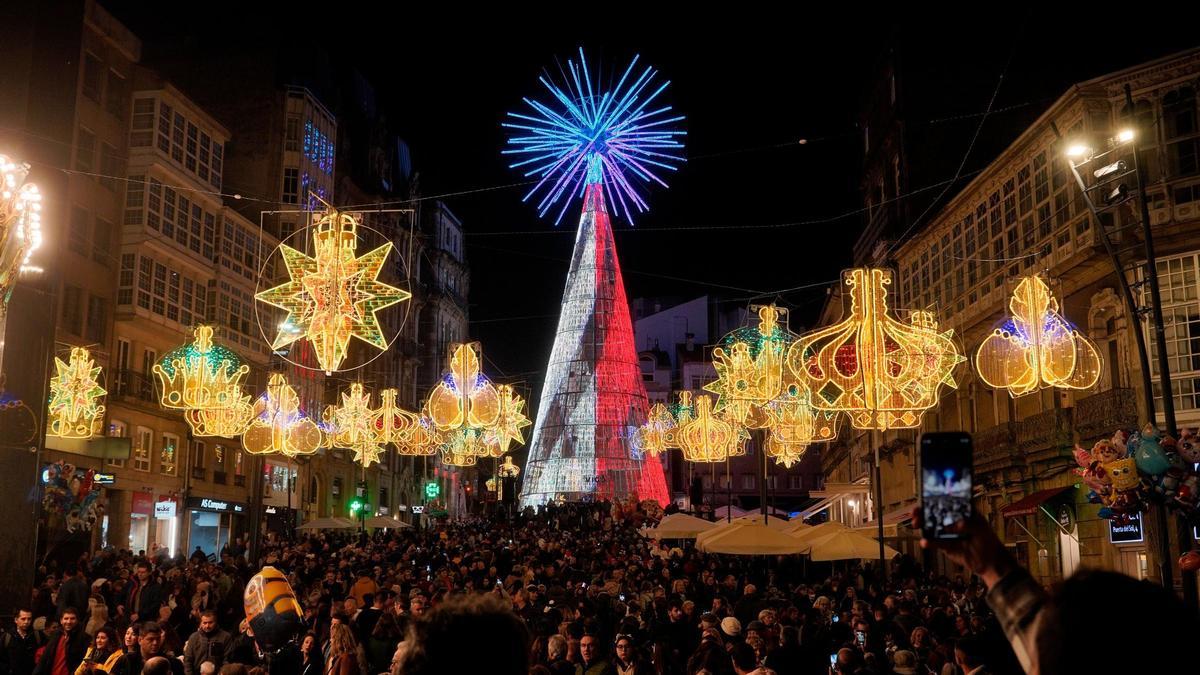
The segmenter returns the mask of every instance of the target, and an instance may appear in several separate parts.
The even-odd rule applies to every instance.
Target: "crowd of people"
[[[284,649],[264,653],[243,613],[243,591],[259,565],[252,566],[239,542],[225,548],[216,561],[203,555],[149,558],[111,549],[42,570],[27,607],[20,608],[0,645],[0,674],[76,675],[114,673],[365,675],[481,672],[550,675],[763,675],[776,674],[963,675],[1054,671],[1030,655],[1040,649],[1030,631],[1055,610],[1065,618],[1079,605],[1058,605],[1025,573],[1015,573],[999,543],[989,548],[986,532],[946,552],[966,567],[953,577],[929,575],[909,556],[894,560],[885,579],[869,564],[815,564],[797,556],[771,558],[707,555],[684,542],[655,542],[638,534],[647,514],[606,504],[574,504],[506,517],[479,517],[372,535],[316,534],[264,546],[260,561],[285,573],[304,611],[306,630]],[[1196,620],[1164,613],[1184,631]],[[1071,644],[1068,630],[1058,636],[1059,644]]]

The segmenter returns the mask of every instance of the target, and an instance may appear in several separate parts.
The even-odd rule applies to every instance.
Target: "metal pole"
[[[760,480],[760,490],[761,512],[764,527],[767,523],[768,512],[767,507],[767,499],[768,495],[767,486],[767,458],[764,441],[765,433],[761,431],[756,435],[756,439],[760,460],[759,464]]]
[[[1159,383],[1162,393],[1162,406],[1166,431],[1173,439],[1178,437],[1170,369],[1165,338],[1160,288],[1157,272],[1157,262],[1150,217],[1144,186],[1144,170],[1141,166],[1136,137],[1133,142],[1133,159],[1138,193],[1137,197],[1142,225],[1145,251],[1147,258],[1145,272],[1151,295],[1151,307],[1159,373]],[[1200,606],[1195,572],[1181,568],[1180,572],[1183,595],[1188,606],[1194,609]],[[1158,518],[1165,568],[1170,568],[1169,532],[1165,506],[1158,509]],[[1185,519],[1176,516],[1178,543],[1181,554],[1190,550],[1192,531]],[[1132,115],[1135,108],[1129,84],[1125,86],[1126,103]]]
[[[879,548],[879,573],[881,582],[886,581],[887,574],[885,556],[882,485],[881,452],[882,434],[876,430],[872,430],[870,436],[874,451],[875,514],[877,525],[877,533]]]

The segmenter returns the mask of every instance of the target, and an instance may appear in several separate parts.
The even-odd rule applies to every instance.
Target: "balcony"
[[[1069,449],[1072,445],[1071,436],[1071,411],[1067,409],[1051,409],[1026,418],[1017,423],[1015,432],[1017,449],[1026,455],[1065,448]]]
[[[227,473],[223,471],[214,471],[212,481],[214,484],[223,485],[227,484]]]
[[[239,487],[245,487],[246,479],[245,475],[234,475],[234,486]]]
[[[1127,388],[1116,388],[1079,399],[1075,403],[1074,412],[1075,428],[1079,435],[1081,444],[1089,445],[1096,440],[1110,437],[1117,428],[1136,428],[1138,424],[1138,414],[1134,389]]]
[[[981,430],[974,435],[975,457],[975,466],[978,473],[1000,470],[1019,464],[1022,459],[1022,454],[1018,447],[1017,434],[1017,423],[1011,422],[1007,422]]]
[[[156,384],[153,378],[135,371],[126,369],[116,372],[115,385],[112,393],[123,399],[157,405],[159,401]]]

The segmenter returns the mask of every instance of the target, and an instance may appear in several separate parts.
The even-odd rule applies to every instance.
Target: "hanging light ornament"
[[[779,321],[782,312],[773,305],[750,307],[759,317],[759,326],[739,329],[726,336],[723,345],[713,349],[713,364],[718,377],[703,388],[719,396],[713,409],[736,423],[749,426],[762,421],[762,417],[754,414],[756,410],[779,396],[783,389],[784,361],[788,347],[795,337]]]
[[[41,195],[36,184],[25,182],[30,165],[17,163],[4,155],[0,155],[0,318],[5,315],[8,302],[20,272],[27,268],[33,252],[42,244],[41,221]]]
[[[376,315],[379,310],[409,299],[412,294],[376,279],[393,246],[389,242],[361,256],[356,256],[358,220],[352,215],[329,208],[314,225],[314,257],[284,244],[278,246],[290,277],[288,282],[257,294],[256,299],[289,312],[272,344],[272,349],[277,350],[305,337],[313,346],[318,363],[327,375],[340,368],[347,354],[351,337],[357,338],[383,352],[389,347]]]
[[[381,402],[379,407],[372,410],[370,420],[373,434],[380,445],[391,445],[399,450],[400,446],[408,442],[419,424],[419,420],[417,415],[400,407],[397,403],[398,391],[392,387],[380,392]]]
[[[525,443],[523,429],[531,425],[531,421],[526,417],[523,411],[525,403],[522,397],[516,394],[510,385],[497,385],[499,411],[495,424],[490,428],[488,445],[490,454],[497,458],[506,454],[511,448],[514,443],[520,445]]]
[[[695,416],[685,421],[680,420],[674,435],[686,461],[699,462],[722,462],[737,452],[744,438],[736,425],[720,418],[713,413],[713,398],[704,394],[696,397],[695,408]],[[681,403],[690,407],[691,394],[685,391],[680,394]]]
[[[445,440],[442,433],[438,431],[431,419],[426,415],[421,415],[417,417],[416,423],[405,437],[401,443],[396,446],[397,452],[404,456],[431,456],[437,454],[440,447]]]
[[[323,432],[316,422],[306,416],[300,411],[298,394],[281,373],[275,373],[270,376],[266,391],[255,404],[255,416],[242,436],[243,447],[251,454],[282,454],[289,457],[314,454],[324,443]]]
[[[240,386],[231,385],[223,395],[226,406],[217,408],[190,409],[184,411],[184,417],[195,437],[215,437],[234,438],[244,434],[255,414],[254,405],[249,394],[244,394]]]
[[[887,299],[887,287],[891,282],[890,271],[862,268],[845,271],[844,282],[849,288],[851,300],[849,314],[842,322],[801,335],[789,349],[788,362],[792,375],[812,392],[809,404],[817,411],[832,414],[846,412],[855,428],[880,430],[918,427],[924,411],[938,404],[940,385],[957,386],[952,375],[954,367],[964,359],[952,339],[953,331],[939,331],[935,318],[929,312],[913,312],[910,325],[891,317]]]
[[[85,347],[73,347],[67,363],[55,357],[56,376],[50,379],[50,398],[48,408],[49,423],[46,435],[64,438],[87,439],[103,434],[103,424],[105,409],[103,399],[107,392],[99,383],[102,368],[96,365]]]
[[[431,393],[427,405],[428,416],[440,431],[449,431],[464,428],[480,429],[495,425],[500,415],[499,393],[493,385],[481,372],[481,347],[478,342],[463,344],[454,344],[449,362],[449,371]]]
[[[374,463],[378,462],[383,450],[374,422],[374,412],[370,406],[370,394],[365,391],[361,383],[352,383],[349,392],[341,392],[341,404],[332,408],[331,415],[333,433],[330,441],[333,446],[349,449],[354,453],[353,461],[367,467]]]
[[[460,428],[449,432],[447,437],[440,448],[442,463],[449,466],[465,467],[474,466],[479,457],[490,454],[488,441],[485,437],[485,431],[479,429],[465,428]]]
[[[674,432],[677,427],[675,416],[671,412],[663,403],[656,403],[649,409],[647,421],[636,431],[633,446],[640,451],[656,456],[665,452],[673,447],[678,447],[675,443]]]
[[[1012,397],[1019,397],[1049,387],[1080,390],[1092,388],[1100,377],[1101,358],[1093,342],[1074,329],[1059,312],[1059,304],[1044,281],[1039,276],[1027,276],[1018,283],[1008,305],[1012,314],[1003,325],[984,339],[975,355],[975,365],[981,379],[992,388],[1007,389]]]

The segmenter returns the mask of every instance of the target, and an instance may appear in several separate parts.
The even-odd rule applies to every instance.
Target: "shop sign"
[[[1144,536],[1142,518],[1141,513],[1134,515],[1124,522],[1119,524],[1114,520],[1109,520],[1110,534],[1110,542],[1117,544],[1143,542]]]
[[[406,505],[400,504],[402,505],[397,505],[397,511],[402,512],[408,512],[408,506]]]
[[[420,505],[415,505],[411,507],[411,512],[414,514],[423,514],[425,510],[425,507]]]
[[[174,500],[156,502],[154,506],[154,517],[157,519],[170,519],[175,517],[177,505]]]
[[[273,506],[267,506],[265,509],[265,513],[269,515],[276,515],[277,513],[277,509]]]
[[[110,485],[115,483],[115,474],[107,473],[95,473],[93,476],[93,483],[100,485]]]
[[[135,514],[150,515],[154,512],[154,495],[150,492],[144,492],[138,491],[132,493],[131,512]]]
[[[1057,520],[1063,531],[1069,532],[1073,531],[1074,515],[1070,504],[1061,504],[1058,509],[1057,516]]]
[[[247,509],[247,505],[243,503],[233,502],[210,498],[190,498],[187,504],[189,508],[206,510],[219,512],[244,513]]]

